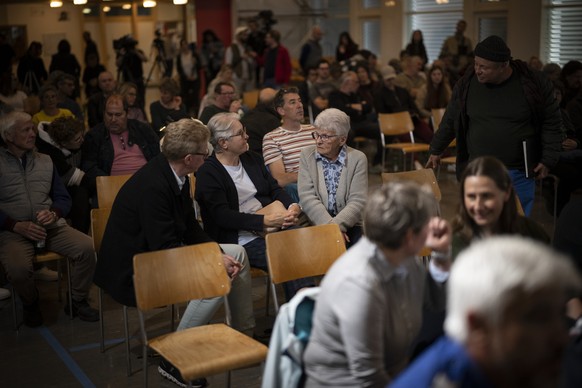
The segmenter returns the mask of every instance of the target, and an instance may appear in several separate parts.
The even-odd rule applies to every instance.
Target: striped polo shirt
[[[303,148],[309,146],[314,145],[315,141],[312,137],[312,133],[316,129],[311,125],[302,125],[299,131],[291,131],[280,127],[266,134],[263,139],[263,155],[264,161],[267,166],[276,161],[282,159],[286,173],[294,172],[298,172],[299,168],[300,153]]]

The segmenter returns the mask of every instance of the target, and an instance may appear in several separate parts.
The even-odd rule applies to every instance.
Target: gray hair
[[[340,78],[340,85],[342,86],[355,75],[357,79],[357,73],[353,71],[347,71],[343,73]]]
[[[515,298],[527,298],[536,292],[548,290],[573,290],[580,289],[581,280],[571,262],[563,255],[543,244],[530,239],[514,236],[493,237],[476,242],[460,254],[453,265],[447,286],[447,316],[445,322],[445,332],[452,338],[464,344],[468,338],[469,330],[466,317],[470,313],[477,313],[495,327],[501,323],[509,305],[519,301]]]
[[[215,115],[209,120],[208,125],[208,129],[211,131],[210,142],[214,149],[216,153],[221,153],[222,151],[218,144],[219,140],[227,138],[232,135],[232,126],[235,121],[239,121],[239,115],[235,113],[228,113],[219,113]]]
[[[416,182],[391,182],[383,185],[372,192],[369,197],[364,212],[364,233],[370,240],[379,245],[391,249],[399,249],[407,233],[410,229],[417,235],[436,213],[437,204],[433,194],[428,188],[421,187]]]
[[[161,151],[168,160],[175,161],[184,158],[186,155],[199,152],[208,141],[210,134],[209,130],[201,121],[187,118],[171,123],[166,126]]]
[[[0,136],[5,143],[6,141],[6,136],[8,133],[12,134],[15,126],[17,122],[26,122],[32,120],[32,117],[27,113],[20,111],[13,111],[0,116]]]
[[[350,119],[348,115],[342,111],[338,109],[334,108],[328,108],[320,113],[315,120],[314,125],[315,127],[320,129],[333,131],[336,135],[343,136],[347,137],[350,129]]]

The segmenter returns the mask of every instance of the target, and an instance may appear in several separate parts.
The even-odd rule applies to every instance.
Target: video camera
[[[125,35],[121,37],[121,38],[113,40],[113,47],[115,51],[118,51],[122,49],[126,49],[127,50],[135,47],[138,43],[138,41],[133,38],[129,35]]]

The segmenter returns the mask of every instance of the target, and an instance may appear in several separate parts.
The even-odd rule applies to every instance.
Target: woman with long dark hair
[[[359,49],[358,44],[355,43],[348,32],[345,31],[340,34],[338,44],[336,48],[336,60],[338,63],[344,60],[346,60],[357,54]]]
[[[550,239],[541,226],[531,219],[519,214],[517,204],[517,197],[506,168],[500,161],[492,157],[479,157],[468,164],[462,176],[460,183],[460,200],[459,209],[452,223],[453,229],[452,258],[455,258],[458,253],[469,245],[475,239],[486,238],[494,235],[517,234],[544,242],[549,243]]]
[[[429,70],[427,82],[419,88],[416,99],[417,106],[423,118],[427,118],[431,116],[431,109],[437,109],[446,108],[451,98],[451,89],[443,68],[438,65],[433,65],[431,69]]]
[[[406,47],[405,51],[408,56],[418,56],[422,59],[423,63],[423,68],[427,64],[428,58],[425,46],[423,42],[423,35],[421,30],[413,30],[410,43]]]

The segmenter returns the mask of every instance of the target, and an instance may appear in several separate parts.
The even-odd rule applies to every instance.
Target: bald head
[[[259,102],[265,104],[272,102],[276,94],[276,90],[271,88],[265,88],[260,91],[259,96]]]
[[[108,71],[104,71],[99,74],[98,79],[98,85],[100,89],[106,95],[112,94],[116,87],[116,82],[112,73]]]

